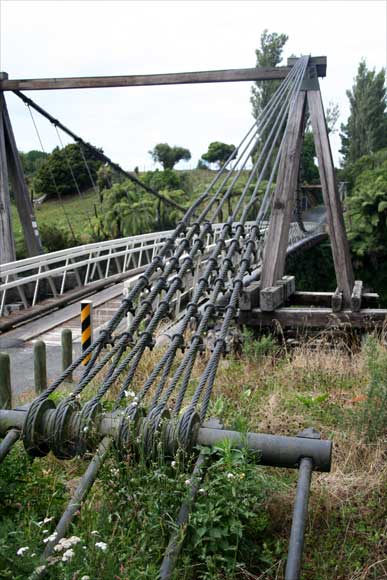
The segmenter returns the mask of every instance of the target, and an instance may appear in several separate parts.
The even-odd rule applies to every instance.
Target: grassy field
[[[241,430],[293,435],[310,425],[318,429],[323,437],[334,440],[332,473],[313,475],[302,580],[379,580],[387,577],[386,542],[386,493],[387,483],[386,454],[387,350],[381,341],[371,336],[363,347],[332,341],[327,336],[304,342],[290,351],[270,336],[256,341],[246,334],[242,357],[221,360],[209,414],[220,418],[227,427]],[[253,462],[248,452],[235,450],[223,443],[217,450],[204,477],[187,531],[187,538],[174,576],[174,580],[251,580],[283,579],[297,472],[261,467]],[[155,579],[181,502],[186,496],[192,467],[188,459],[179,456],[174,464],[166,463],[161,457],[150,465],[130,457],[124,462],[112,452],[101,471],[99,478],[68,534],[71,552],[67,554],[65,546],[54,554],[47,567],[48,577],[69,580],[122,580]],[[24,579],[39,565],[45,539],[51,533],[87,465],[80,458],[62,463],[51,456],[30,462],[20,443],[0,467],[1,526],[0,531],[0,578]],[[140,367],[134,391],[147,375],[156,354],[154,350]],[[194,370],[196,378],[202,373],[208,355],[204,354]]]
[[[72,246],[77,245],[74,241],[68,223],[69,219],[76,238],[81,243],[87,243],[91,240],[89,219],[94,218],[94,204],[99,208],[99,200],[97,195],[92,189],[82,195],[68,196],[63,198],[63,205],[55,199],[45,201],[35,212],[38,225],[42,237],[44,240],[44,234],[47,228],[65,232],[68,241],[68,245]],[[17,255],[20,257],[25,257],[25,250],[22,229],[16,207],[13,203],[12,205],[12,220],[16,244]]]

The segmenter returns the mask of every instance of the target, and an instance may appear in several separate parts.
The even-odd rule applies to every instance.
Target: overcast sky
[[[0,70],[7,71],[10,78],[25,78],[157,73],[251,67],[255,65],[255,52],[263,29],[285,33],[290,37],[284,49],[284,59],[293,54],[326,55],[328,60],[327,78],[320,81],[324,103],[338,102],[341,114],[340,121],[345,121],[349,112],[346,90],[352,86],[359,61],[364,57],[369,67],[379,70],[386,65],[386,0],[264,1],[96,1],[92,0],[72,1],[0,0],[1,20],[1,41]],[[131,170],[136,166],[149,169],[154,167],[148,152],[158,141],[189,148],[192,154],[190,166],[194,166],[211,141],[217,140],[237,144],[253,120],[249,101],[251,82],[196,85],[54,91],[30,91],[29,95],[82,138],[100,147],[114,160]],[[26,106],[13,95],[7,93],[6,97],[19,149],[25,151],[40,148]],[[55,129],[37,114],[37,120],[47,152],[58,144]],[[336,163],[340,144],[338,136],[334,136],[332,142]]]

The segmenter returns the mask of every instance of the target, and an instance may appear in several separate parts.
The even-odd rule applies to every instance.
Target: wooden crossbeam
[[[62,89],[99,88],[135,86],[145,86],[226,82],[274,80],[282,80],[288,75],[297,59],[289,59],[288,66],[278,67],[262,67],[208,71],[203,71],[142,75],[130,75],[86,77],[52,78],[22,79],[7,79],[7,73],[0,73],[0,91]],[[322,77],[326,76],[326,57],[311,57],[310,63],[316,65],[318,75]]]
[[[276,327],[279,323],[282,327],[301,328],[321,328],[350,327],[365,329],[381,327],[387,322],[387,309],[363,309],[358,312],[346,309],[336,313],[332,312],[331,308],[291,308],[280,308],[273,312],[264,312],[259,309],[254,309],[250,312],[240,311],[239,322],[254,327]]]
[[[308,306],[331,307],[333,294],[332,292],[322,292],[300,291],[296,291],[292,297],[292,305],[299,306]],[[362,293],[362,304],[364,308],[376,308],[379,306],[380,298],[377,293]]]

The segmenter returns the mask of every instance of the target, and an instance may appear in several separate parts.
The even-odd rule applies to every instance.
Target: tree
[[[24,173],[27,178],[33,176],[40,167],[45,159],[48,157],[48,154],[42,151],[36,150],[32,150],[26,153],[19,152],[23,168]]]
[[[270,33],[265,29],[262,34],[260,40],[260,48],[255,51],[256,55],[256,67],[273,67],[278,65],[282,59],[283,48],[289,38],[286,34]],[[252,105],[254,118],[258,118],[261,113],[278,87],[281,81],[257,81],[251,90],[251,98],[250,100]]]
[[[209,163],[218,163],[220,168],[229,158],[233,153],[232,159],[236,158],[237,152],[234,145],[216,141],[211,143],[210,144],[206,153],[202,155],[201,159]]]
[[[318,168],[314,161],[316,156],[314,143],[314,139],[310,122],[310,119],[308,118],[305,131],[301,156],[302,178],[303,182],[308,184],[319,183],[319,173]],[[340,113],[338,103],[329,102],[326,111],[326,119],[328,134],[337,132],[336,126]]]
[[[160,163],[163,167],[164,170],[168,169],[172,169],[180,160],[187,160],[191,159],[191,154],[189,150],[182,147],[176,146],[172,147],[166,143],[158,143],[149,153],[155,162]]]
[[[79,146],[76,144],[70,144],[61,149],[56,147],[48,157],[43,162],[34,176],[32,182],[33,187],[36,194],[46,194],[51,197],[55,197],[59,192],[59,195],[77,194],[77,189],[73,175],[81,192],[93,186]],[[96,180],[98,170],[102,163],[99,159],[97,153],[90,149],[85,147],[83,151],[91,174],[94,180]]]
[[[343,161],[344,166],[354,162],[362,156],[374,153],[382,148],[387,147],[387,122],[385,77],[383,69],[378,73],[374,70],[368,70],[364,59],[359,64],[356,78],[352,90],[346,91],[350,102],[350,113],[347,123],[341,126],[341,132]]]

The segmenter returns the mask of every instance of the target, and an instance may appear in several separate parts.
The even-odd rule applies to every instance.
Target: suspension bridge
[[[109,450],[115,447],[124,455],[142,453],[150,459],[156,457],[161,447],[166,458],[173,459],[178,451],[197,454],[191,493],[193,500],[206,465],[206,456],[196,450],[199,445],[212,446],[227,438],[236,446],[243,445],[243,435],[227,430],[207,414],[221,358],[229,352],[231,334],[239,324],[262,327],[274,325],[324,327],[332,323],[367,328],[383,325],[387,312],[374,306],[378,295],[364,292],[361,281],[355,281],[333,165],[318,78],[327,74],[325,57],[290,59],[287,67],[158,75],[61,79],[9,80],[3,72],[0,91],[13,90],[25,103],[75,139],[81,147],[92,147],[19,91],[206,82],[223,82],[274,79],[282,81],[264,110],[202,194],[183,213],[174,230],[113,241],[42,255],[31,203],[25,221],[25,235],[31,258],[14,261],[7,172],[8,168],[20,214],[27,194],[3,93],[0,139],[2,212],[1,333],[35,336],[27,327],[58,315],[58,308],[85,295],[100,292],[118,283],[124,284],[124,299],[92,344],[29,405],[0,411],[0,459],[4,458],[20,438],[31,457],[41,457],[51,452],[61,460],[92,452],[93,456],[75,494],[57,525],[55,538],[47,544],[41,561],[48,558],[69,527],[97,476]],[[251,433],[246,436],[249,449],[259,453],[260,464],[299,469],[299,475],[286,572],[287,580],[299,579],[312,471],[330,471],[332,444],[311,428],[293,437]],[[294,276],[284,276],[286,255],[321,242],[327,235],[330,239],[338,289],[333,293],[297,292]],[[307,113],[311,119],[325,210],[320,221],[304,223],[300,212],[294,212],[303,138]],[[160,578],[170,578],[182,547],[181,531],[185,529],[190,510],[182,508],[160,569]],[[56,404],[51,395],[62,390],[64,381],[89,357],[78,384]],[[191,380],[210,329],[214,334],[212,347],[197,383]],[[228,204],[238,180],[252,157],[254,161],[245,185],[233,206]],[[140,379],[139,368],[152,348],[158,354],[149,375]],[[14,316],[5,316],[9,297],[13,300],[16,292],[25,310]],[[43,283],[52,294],[52,302],[39,304],[39,288]],[[142,187],[142,182],[100,153],[102,159]],[[168,322],[168,343],[157,349],[157,338]],[[106,399],[114,403],[111,412],[103,410]],[[70,275],[78,288],[67,290]],[[170,204],[159,192],[147,191]],[[129,401],[127,393],[134,388],[135,397]]]

